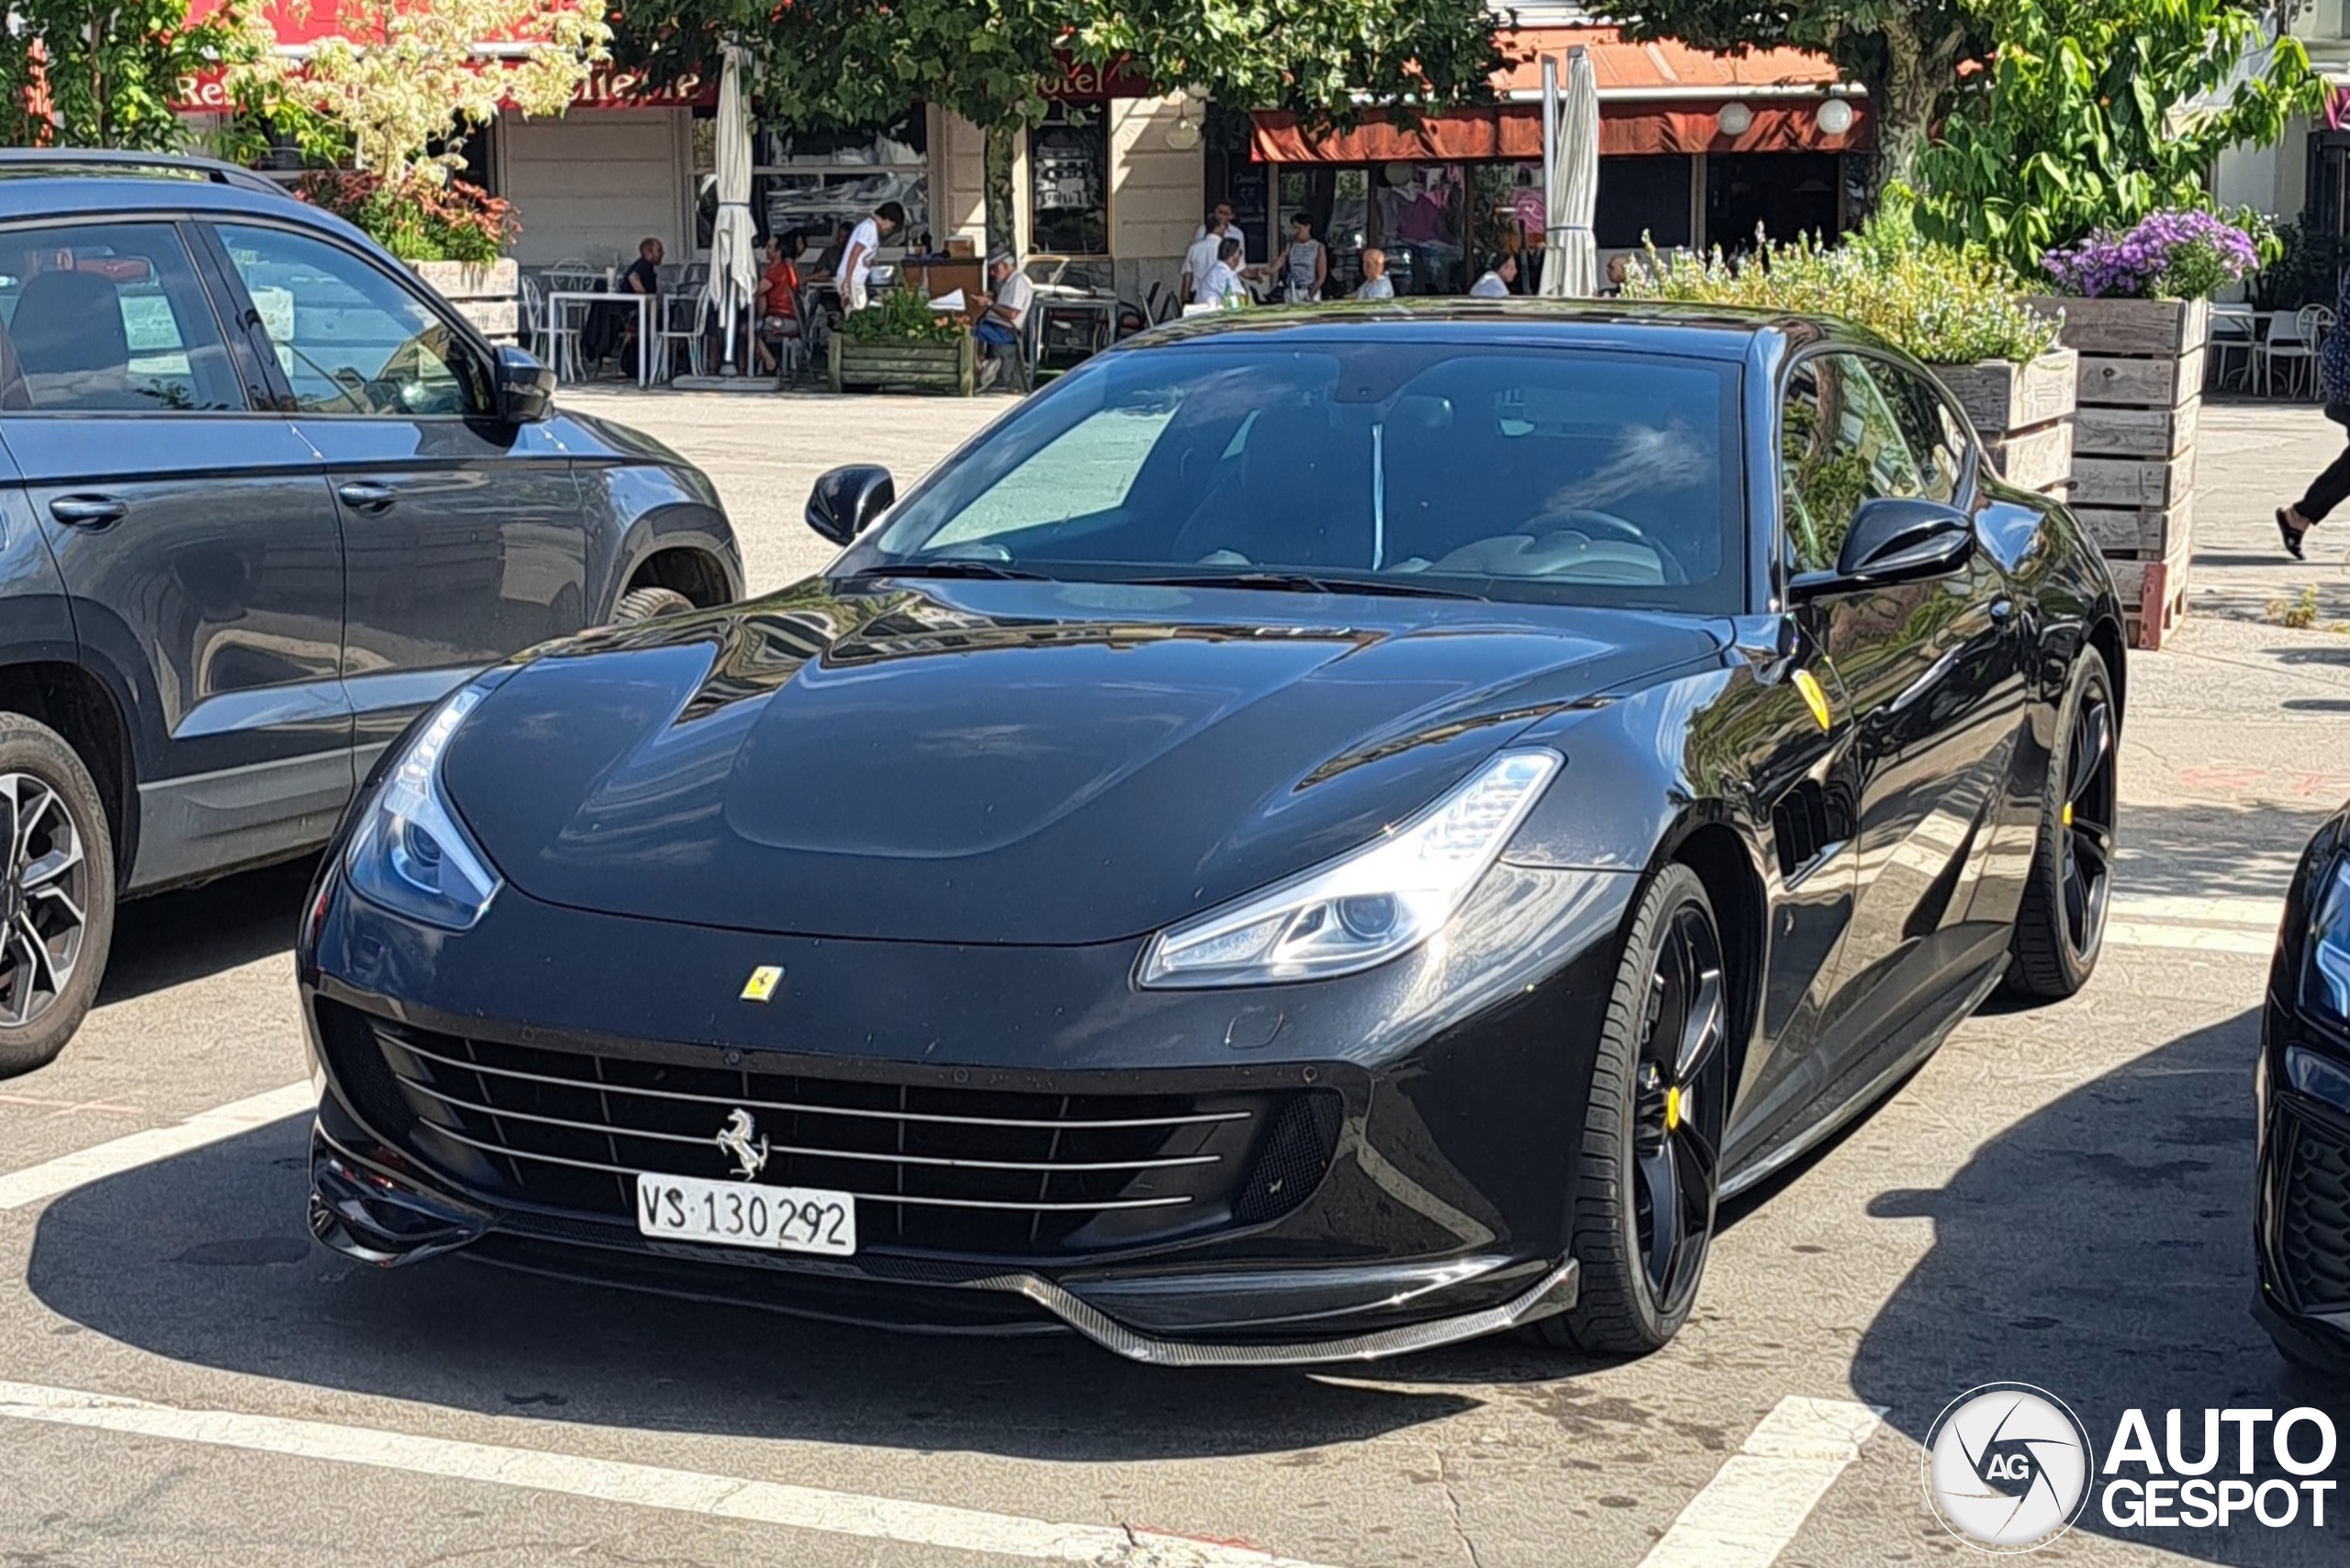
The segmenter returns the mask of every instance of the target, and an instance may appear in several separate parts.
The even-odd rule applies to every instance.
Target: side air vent
[[[1792,883],[1816,865],[1827,852],[1846,840],[1852,834],[1852,813],[1845,790],[1824,786],[1815,779],[1804,779],[1782,797],[1773,809],[1774,837],[1783,880]]]

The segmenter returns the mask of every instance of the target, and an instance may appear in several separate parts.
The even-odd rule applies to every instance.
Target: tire
[[[1718,925],[1703,883],[1688,867],[1671,862],[1651,879],[1628,924],[1582,1120],[1568,1245],[1581,1270],[1578,1303],[1569,1313],[1530,1326],[1535,1338],[1552,1347],[1617,1358],[1649,1354],[1670,1341],[1694,1306],[1715,1220],[1722,1131],[1728,1112],[1730,996]],[[1655,1216],[1669,1210],[1675,1228],[1660,1232]]]
[[[665,587],[647,586],[634,588],[622,595],[615,603],[610,620],[611,624],[627,624],[666,615],[692,610],[697,607],[683,594]]]
[[[108,957],[116,908],[116,883],[109,824],[95,783],[79,756],[57,733],[23,715],[0,712],[0,1079],[31,1070],[52,1059],[73,1036],[95,997]]]
[[[2113,862],[2119,721],[2109,674],[2102,656],[2093,649],[2084,651],[2073,667],[2058,713],[2057,744],[2050,757],[2034,857],[2012,937],[2008,990],[2024,1001],[2058,1001],[2077,992],[2093,973],[2101,948]]]

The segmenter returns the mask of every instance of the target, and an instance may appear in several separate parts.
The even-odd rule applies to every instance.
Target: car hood
[[[1136,936],[1360,845],[1431,801],[1529,723],[1718,648],[1707,622],[1652,615],[1450,601],[1021,582],[829,583],[820,578],[761,601],[621,629],[558,646],[513,674],[479,705],[448,746],[442,778],[452,802],[502,874],[532,898],[639,917],[806,935],[981,944],[1076,944]]]

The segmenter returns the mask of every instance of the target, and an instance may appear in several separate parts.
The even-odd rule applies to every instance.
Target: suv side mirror
[[[833,469],[817,479],[806,508],[805,520],[811,530],[829,542],[846,546],[895,501],[894,482],[887,468],[867,465],[852,465]]]
[[[494,392],[499,417],[508,423],[519,424],[541,421],[547,417],[556,385],[554,374],[525,351],[510,344],[497,348],[494,370]]]
[[[1976,542],[1973,521],[1968,513],[1941,502],[1910,498],[1881,498],[1865,500],[1858,507],[1847,531],[1834,573],[1807,573],[1789,585],[1796,597],[1810,597],[1819,593],[1920,580],[1954,572],[1969,561]]]

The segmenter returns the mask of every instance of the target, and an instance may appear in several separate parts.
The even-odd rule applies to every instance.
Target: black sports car
[[[2263,1041],[2256,1074],[2258,1125],[2255,1313],[2287,1357],[2305,1365],[2350,1373],[2350,806],[2313,835],[2289,890],[2264,1009]]]
[[[1963,416],[1930,374],[1876,341],[1816,320],[1476,301],[1427,308],[1268,312],[1158,331],[1093,359],[976,437],[901,501],[879,469],[838,469],[817,485],[809,521],[846,549],[822,575],[758,601],[560,643],[468,686],[395,747],[330,859],[298,953],[322,1083],[311,1223],[327,1245],[382,1263],[449,1251],[602,1281],[930,1328],[1074,1328],[1128,1357],[1181,1363],[1367,1358],[1524,1324],[1555,1343],[1620,1355],[1661,1346],[1691,1310],[1720,1196],[1759,1181],[1895,1084],[2002,978],[2039,997],[2072,992],[2098,958],[2110,863],[2124,633],[2107,571],[2062,506],[1999,485]]]

